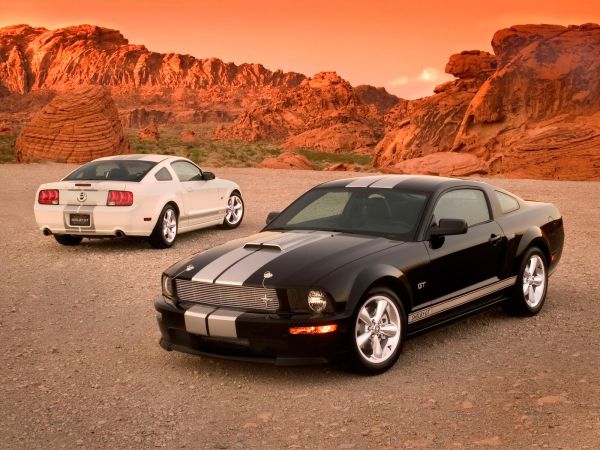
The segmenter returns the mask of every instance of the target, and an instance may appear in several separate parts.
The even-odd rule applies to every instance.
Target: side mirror
[[[279,212],[269,212],[266,219],[266,223],[267,225],[277,218],[277,216],[281,213]]]
[[[438,225],[432,226],[429,232],[429,236],[430,238],[446,236],[451,235],[456,235],[463,234],[467,233],[468,227],[467,222],[462,219],[440,219]]]
[[[215,177],[214,173],[210,172],[203,172],[202,175],[202,179],[206,181],[213,180],[215,179]]]

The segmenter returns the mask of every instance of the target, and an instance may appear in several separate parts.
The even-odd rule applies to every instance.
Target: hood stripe
[[[265,235],[259,236],[250,243],[256,247],[236,249],[222,256],[199,271],[191,280],[213,283],[241,286],[250,277],[264,266],[284,254],[301,246],[308,245],[331,236],[332,232],[320,232],[310,231],[305,232],[273,233],[277,236]],[[258,247],[262,244],[269,244],[265,247]]]

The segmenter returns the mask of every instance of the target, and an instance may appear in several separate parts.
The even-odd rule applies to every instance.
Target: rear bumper
[[[231,359],[270,363],[278,365],[302,365],[323,363],[334,359],[347,351],[346,347],[349,319],[340,315],[330,316],[315,316],[297,315],[283,316],[275,314],[260,314],[235,311],[219,308],[206,308],[206,314],[193,314],[192,308],[187,309],[179,308],[166,303],[162,295],[155,303],[159,328],[161,333],[160,346],[167,350],[173,350],[198,355]],[[335,332],[318,335],[291,335],[289,327],[326,325],[324,324],[336,324],[338,328]],[[200,306],[195,310],[202,312],[204,307]]]
[[[42,205],[36,204],[34,208],[35,218],[40,230],[47,230],[54,234],[66,234],[90,236],[114,236],[120,231],[130,236],[150,236],[156,220],[154,216],[149,221],[145,221],[142,213],[136,205],[129,207],[113,207],[101,205],[97,206],[57,205]],[[77,226],[70,226],[70,214],[90,214],[90,226],[83,227]]]

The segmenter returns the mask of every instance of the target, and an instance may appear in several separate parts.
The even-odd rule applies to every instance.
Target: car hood
[[[268,231],[227,243],[196,255],[173,266],[165,272],[171,276],[202,282],[235,285],[261,286],[264,280],[265,286],[274,287],[315,287],[318,280],[339,268],[363,257],[403,244],[403,242],[381,237],[322,231]],[[265,277],[265,272],[270,272],[271,277]]]

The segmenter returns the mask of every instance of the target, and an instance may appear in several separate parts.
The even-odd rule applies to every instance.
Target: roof
[[[373,176],[359,177],[336,180],[324,183],[318,186],[320,188],[370,188],[405,189],[423,191],[433,191],[443,186],[467,184],[470,185],[482,184],[478,182],[456,178],[421,175],[375,175]]]
[[[179,159],[179,156],[170,155],[148,154],[131,154],[127,155],[119,155],[101,158],[98,160],[135,160],[148,161],[158,163],[167,159],[173,158],[174,159]]]

